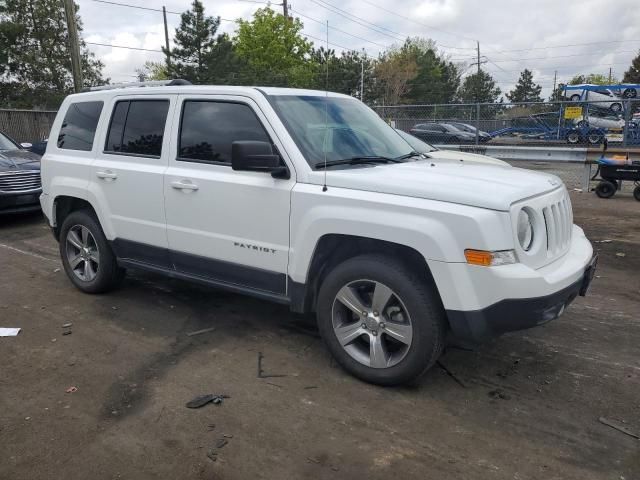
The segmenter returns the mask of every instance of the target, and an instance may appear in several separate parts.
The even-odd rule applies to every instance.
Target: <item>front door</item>
[[[272,129],[257,105],[249,98],[223,95],[211,96],[197,96],[181,95],[178,103],[179,129],[172,137],[172,151],[164,184],[168,242],[174,268],[180,272],[241,288],[247,288],[277,295],[285,295],[289,245],[290,192],[295,183],[293,169],[291,179],[275,179],[269,173],[236,171],[231,169],[231,145],[233,141],[252,140],[271,142],[279,152],[283,151]]]

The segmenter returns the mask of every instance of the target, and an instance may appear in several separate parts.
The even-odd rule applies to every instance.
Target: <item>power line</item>
[[[520,58],[516,60],[496,60],[495,63],[518,62],[524,62],[534,60],[542,60],[551,59],[566,58],[586,56],[591,56],[599,54],[599,52],[593,52],[586,54],[575,54],[556,56],[540,57],[524,58]],[[629,50],[625,51],[623,50],[621,51],[613,51],[609,52],[610,54],[629,53],[635,53],[635,50]]]
[[[361,40],[386,49],[389,46],[382,44],[378,43],[368,39],[350,33],[346,31],[330,25],[329,28],[333,30],[337,31],[350,36],[357,39]],[[290,7],[290,11],[294,12],[303,17],[313,21],[320,24],[325,25],[325,22],[316,19],[308,16]]]
[[[500,53],[507,52],[518,52],[536,50],[543,50],[555,48],[560,48],[580,46],[585,46],[602,44],[621,43],[636,42],[640,42],[640,38],[635,40],[628,40],[608,41],[594,42],[571,44],[559,45],[555,45],[540,47],[535,47],[523,49],[501,50]]]
[[[84,42],[89,45],[108,47],[124,49],[140,51],[157,52],[162,53],[162,50],[150,49],[135,47],[108,44],[93,42]]]
[[[156,12],[162,13],[164,11],[161,9],[154,8],[146,7],[124,3],[105,0],[92,0],[93,2],[111,5],[117,6],[137,9]],[[172,11],[166,10],[166,13],[176,15],[180,15],[183,13]],[[232,22],[236,21],[233,19],[220,18],[221,21]]]

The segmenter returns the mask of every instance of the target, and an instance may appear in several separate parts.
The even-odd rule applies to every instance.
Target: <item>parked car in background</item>
[[[0,214],[15,213],[40,210],[39,197],[41,193],[40,164],[40,156],[27,150],[22,146],[3,133],[0,133]]]
[[[602,114],[597,111],[591,112],[585,116],[581,116],[574,119],[573,122],[576,126],[580,128],[584,127],[603,128],[615,130],[623,130],[625,122],[621,115]],[[629,128],[637,128],[637,119],[629,119]]]
[[[623,107],[619,97],[610,89],[602,88],[598,88],[593,90],[587,89],[575,89],[567,90],[565,97],[571,101],[594,102],[590,106],[594,108],[602,108],[609,109],[614,112],[618,112],[622,111]],[[597,87],[597,85],[593,85],[583,84],[579,87]]]
[[[433,122],[435,123],[423,123],[415,125],[409,132],[411,134],[429,143],[444,144],[475,143],[475,135],[461,130],[448,124]]]
[[[490,134],[484,131],[477,129],[475,126],[464,123],[456,122],[446,122],[446,124],[450,125],[456,128],[465,132],[473,134],[475,138],[476,132],[478,132],[478,136],[479,142],[483,142],[482,143],[490,141],[492,138]]]
[[[620,85],[625,88],[619,91],[621,92],[621,96],[624,98],[635,98],[640,97],[640,86],[637,84],[624,84]]]
[[[48,140],[49,139],[46,139],[41,141],[35,142],[29,147],[27,149],[30,151],[39,155],[43,155],[45,153]]]
[[[399,135],[417,152],[422,154],[428,158],[440,162],[461,162],[472,164],[477,164],[496,165],[510,167],[511,165],[506,162],[488,156],[452,150],[441,150],[402,130],[396,129]]]

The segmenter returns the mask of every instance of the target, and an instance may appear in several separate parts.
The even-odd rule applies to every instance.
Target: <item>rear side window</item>
[[[185,161],[208,162],[231,164],[231,148],[232,142],[246,140],[262,141],[271,143],[270,139],[253,110],[247,105],[239,103],[208,101],[185,101],[183,106],[178,149],[178,159]]]
[[[104,152],[155,157],[160,157],[165,126],[169,105],[169,100],[127,100],[117,102],[113,111]]]
[[[102,110],[103,104],[102,100],[92,102],[79,102],[70,104],[65,116],[57,138],[57,145],[59,149],[64,149],[84,151],[91,151],[99,118]]]

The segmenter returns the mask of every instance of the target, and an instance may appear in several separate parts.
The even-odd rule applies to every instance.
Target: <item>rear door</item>
[[[164,186],[168,237],[173,265],[180,272],[230,285],[277,295],[285,295],[289,245],[290,192],[295,183],[295,173],[289,161],[290,179],[274,179],[269,173],[237,171],[231,169],[231,145],[233,141],[251,140],[268,142],[284,157],[284,149],[258,105],[247,97],[223,95],[198,96],[180,95],[176,122],[177,127]]]
[[[168,164],[169,130],[168,120],[177,98],[173,95],[139,95],[134,97],[121,96],[113,98],[106,107],[111,113],[108,128],[104,129],[100,139],[101,147],[92,166],[90,189],[102,208],[104,216],[118,257],[164,267],[169,267],[163,192],[164,174]]]

